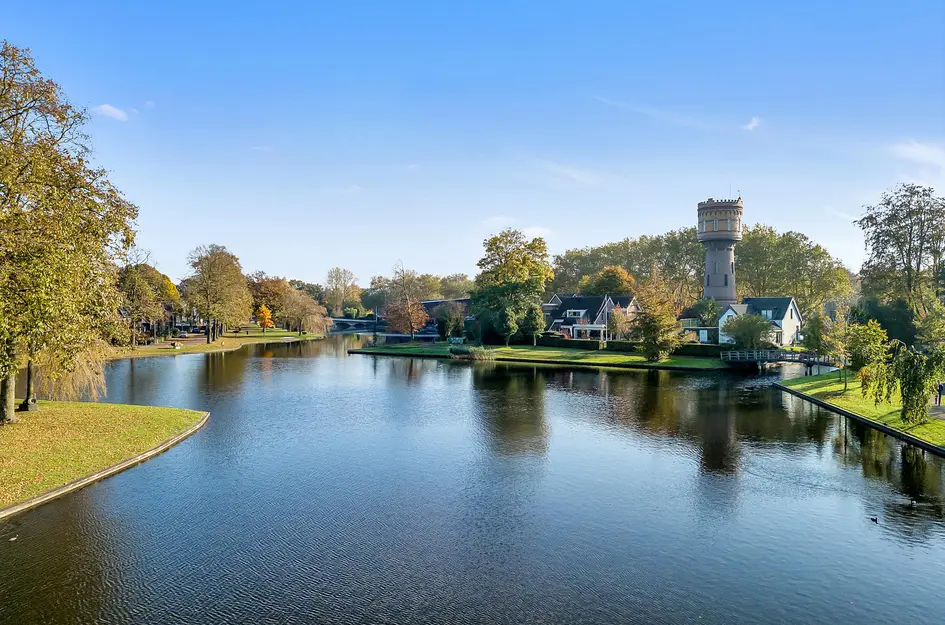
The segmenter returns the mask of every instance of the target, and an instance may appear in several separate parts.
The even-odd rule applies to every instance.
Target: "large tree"
[[[942,295],[945,264],[945,199],[936,197],[932,188],[904,182],[891,191],[883,194],[877,205],[867,206],[865,215],[856,222],[863,230],[868,256],[861,271],[865,293],[886,301],[902,299],[917,313],[923,313],[931,300]]]
[[[754,314],[745,314],[728,318],[722,328],[722,332],[733,340],[737,348],[756,349],[770,346],[773,330],[771,321],[760,315]]]
[[[428,286],[415,271],[406,269],[400,261],[395,266],[389,283],[390,295],[390,301],[387,306],[388,326],[393,331],[409,334],[413,340],[415,333],[425,325],[428,318],[427,314],[421,303],[421,297]]]
[[[336,266],[327,273],[325,282],[326,300],[329,310],[333,316],[341,316],[344,305],[350,301],[357,290],[357,279],[352,271]]]
[[[481,271],[476,278],[473,296],[473,306],[476,313],[508,340],[517,332],[519,323],[531,306],[540,305],[547,284],[554,276],[548,257],[546,242],[540,236],[529,241],[519,230],[507,229],[484,241],[484,255],[477,264]]]
[[[0,423],[12,417],[16,367],[21,358],[41,361],[46,382],[62,381],[62,387],[82,390],[83,384],[66,383],[65,378],[77,376],[96,385],[101,382],[101,328],[115,320],[117,295],[113,265],[134,240],[132,225],[137,210],[111,184],[104,170],[90,167],[91,148],[83,129],[88,114],[70,105],[58,85],[42,76],[28,52],[4,42],[0,48],[0,399]]]
[[[636,283],[632,275],[625,269],[619,266],[607,266],[600,271],[588,277],[586,283],[582,280],[581,293],[586,295],[615,296],[627,296],[633,293]]]
[[[207,343],[213,342],[226,326],[237,326],[247,321],[252,312],[252,297],[238,259],[223,246],[213,244],[196,248],[190,253],[189,260],[192,272],[187,281],[185,295],[190,303],[207,322]]]
[[[642,342],[641,350],[648,361],[654,362],[663,360],[677,348],[681,341],[681,331],[676,315],[673,290],[661,273],[657,268],[652,268],[649,277],[638,284],[637,297],[641,310],[635,313],[631,326],[635,337]]]
[[[440,291],[444,299],[457,299],[469,297],[474,287],[474,283],[466,274],[456,273],[440,277]]]
[[[285,321],[287,328],[297,331],[300,336],[305,332],[324,334],[330,325],[325,308],[317,302],[309,295],[301,290],[292,289],[284,297],[281,303],[282,309],[280,314]]]
[[[253,308],[257,309],[261,306],[265,306],[272,314],[273,318],[280,318],[284,304],[294,289],[286,279],[281,277],[270,276],[262,271],[257,271],[247,275],[247,282],[252,298]]]

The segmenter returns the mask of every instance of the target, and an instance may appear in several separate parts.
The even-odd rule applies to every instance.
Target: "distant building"
[[[712,198],[698,204],[697,211],[698,216],[697,235],[705,250],[704,297],[716,300],[723,308],[728,305],[737,303],[735,280],[735,246],[742,238],[743,201],[740,197],[736,199],[716,200]]]
[[[633,296],[582,296],[578,295],[564,296],[556,294],[542,308],[548,322],[547,330],[560,333],[570,338],[595,338],[606,339],[608,318],[618,306],[623,314],[630,316],[641,309]]]
[[[771,321],[772,327],[772,342],[779,346],[787,346],[800,342],[800,331],[803,321],[795,299],[791,297],[772,297],[770,298],[744,298],[741,304],[731,304],[725,308],[719,320],[718,326],[720,343],[734,343],[733,339],[724,333],[722,329],[726,321],[733,317],[748,314],[759,315]]]

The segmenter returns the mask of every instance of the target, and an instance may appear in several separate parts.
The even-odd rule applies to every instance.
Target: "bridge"
[[[332,323],[330,327],[341,329],[354,329],[373,330],[375,326],[375,319],[369,319],[335,318],[330,318]],[[379,329],[386,328],[386,320],[379,318],[376,322]]]
[[[798,363],[807,365],[834,366],[836,361],[831,357],[808,352],[803,352],[787,350],[743,350],[739,351],[723,351],[720,355],[721,360],[729,364],[749,363],[762,365],[768,363]]]

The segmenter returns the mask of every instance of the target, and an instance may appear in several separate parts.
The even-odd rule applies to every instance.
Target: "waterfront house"
[[[754,314],[761,316],[769,320],[772,324],[771,341],[778,346],[788,346],[800,342],[800,331],[803,321],[794,297],[766,297],[764,298],[744,298],[741,304],[732,304],[726,307],[721,316],[718,323],[719,339],[720,344],[733,343],[733,339],[724,333],[722,329],[728,319],[739,315]]]
[[[633,296],[561,296],[556,294],[542,307],[548,321],[547,330],[560,333],[569,338],[597,338],[606,339],[607,322],[614,309],[619,307],[620,313],[630,316],[641,309]]]

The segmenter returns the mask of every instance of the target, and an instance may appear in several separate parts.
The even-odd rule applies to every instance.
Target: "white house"
[[[754,314],[759,315],[771,321],[772,325],[772,342],[779,346],[787,346],[792,345],[800,341],[800,331],[803,321],[795,300],[792,296],[781,298],[744,298],[741,304],[730,304],[723,312],[719,320],[719,344],[734,343],[733,339],[724,333],[722,329],[729,318],[746,314]]]

